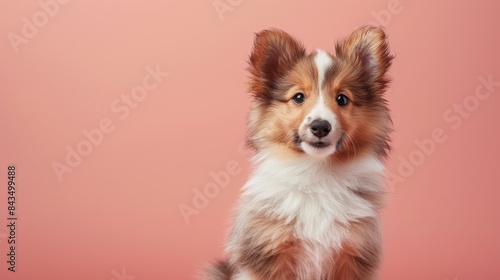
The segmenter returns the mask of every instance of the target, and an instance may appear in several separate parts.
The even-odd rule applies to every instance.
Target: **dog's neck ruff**
[[[383,185],[383,178],[384,166],[378,157],[370,155],[362,156],[345,163],[330,161],[334,159],[319,159],[305,155],[298,158],[289,159],[279,158],[267,152],[259,152],[254,158],[255,169],[250,179],[244,187],[243,197],[249,203],[247,207],[267,213],[279,219],[283,219],[288,223],[295,222],[297,229],[297,234],[302,238],[319,241],[330,241],[339,247],[343,237],[343,231],[338,229],[348,226],[352,222],[365,218],[377,217],[377,204],[360,194],[383,194],[385,189]],[[335,236],[331,235],[332,226],[337,228]]]

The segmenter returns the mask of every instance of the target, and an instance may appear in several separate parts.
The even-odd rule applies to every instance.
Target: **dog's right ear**
[[[251,75],[250,92],[257,98],[271,98],[271,92],[275,89],[277,81],[302,57],[305,56],[305,48],[295,39],[284,31],[277,29],[271,29],[269,30],[264,30],[256,34],[253,50],[249,62],[249,68]]]

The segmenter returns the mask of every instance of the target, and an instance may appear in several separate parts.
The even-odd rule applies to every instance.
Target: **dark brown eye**
[[[338,95],[336,101],[339,106],[343,107],[347,105],[349,101],[349,100],[347,96],[341,93],[341,94]]]
[[[296,93],[293,97],[292,100],[293,100],[295,104],[300,105],[304,103],[305,101],[305,97],[303,93],[299,92],[300,93]]]

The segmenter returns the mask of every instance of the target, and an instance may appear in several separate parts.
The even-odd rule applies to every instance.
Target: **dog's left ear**
[[[337,57],[348,60],[362,67],[363,78],[367,78],[369,82],[381,82],[385,81],[384,76],[391,64],[393,57],[390,53],[386,34],[381,28],[370,26],[365,26],[357,29],[343,42],[336,44],[336,53]]]

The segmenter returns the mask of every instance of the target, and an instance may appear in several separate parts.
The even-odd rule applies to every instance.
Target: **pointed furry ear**
[[[361,66],[363,70],[363,76],[372,82],[376,82],[384,78],[384,75],[389,68],[391,64],[393,57],[390,53],[386,34],[381,28],[370,26],[365,26],[357,29],[343,42],[336,45],[336,53],[337,57],[347,59]]]
[[[264,30],[256,34],[253,50],[250,57],[249,68],[251,75],[250,91],[257,97],[267,97],[271,98],[271,91],[274,89],[279,78],[283,76],[299,59],[305,55],[305,48],[296,40],[291,36],[285,32],[277,29]]]

